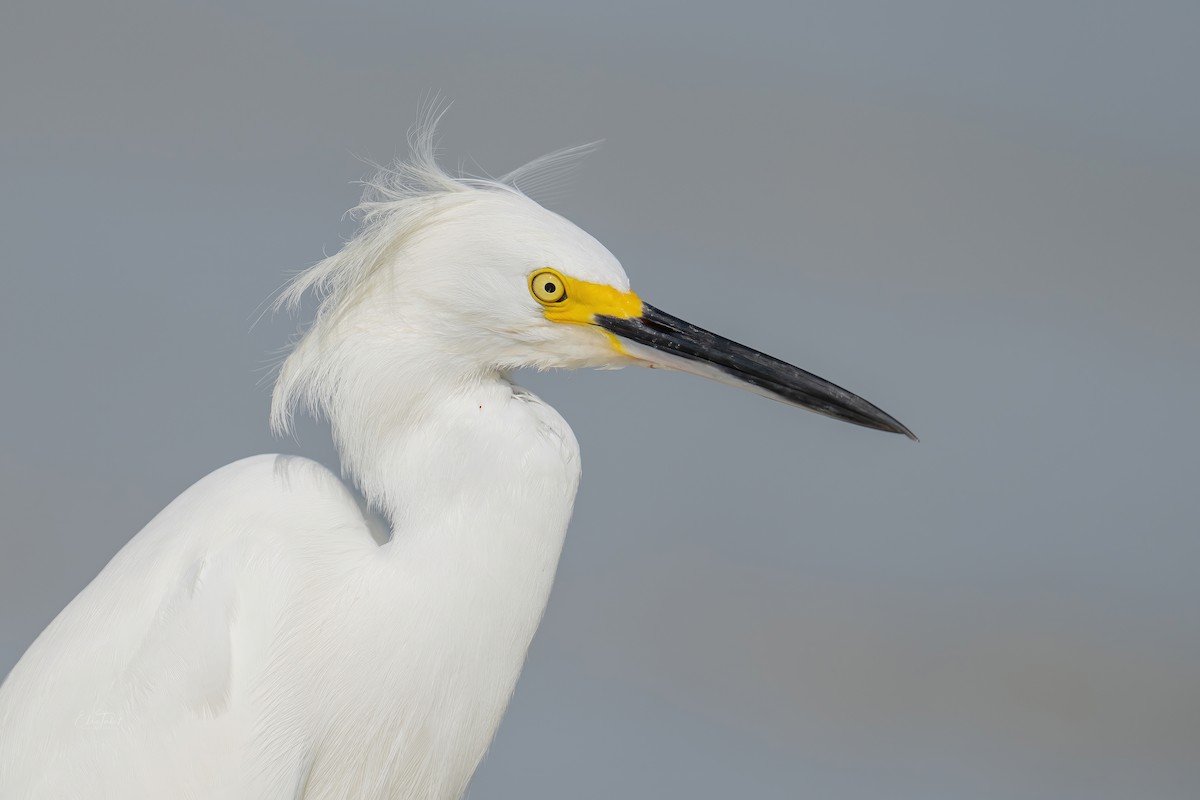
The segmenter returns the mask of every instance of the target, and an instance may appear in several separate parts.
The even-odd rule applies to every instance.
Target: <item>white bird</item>
[[[684,322],[641,301],[616,258],[589,234],[525,196],[516,186],[557,157],[497,180],[451,177],[434,162],[434,117],[413,130],[411,158],[376,176],[361,205],[362,225],[342,250],[294,278],[280,299],[290,305],[311,289],[321,298],[314,322],[283,363],[272,397],[272,425],[285,432],[297,406],[330,421],[344,471],[388,529],[380,532],[351,489],[318,463],[298,457],[264,454],[224,466],[185,491],[136,535],[38,637],[0,687],[0,799],[5,800],[216,798],[309,800],[460,797],[497,729],[547,601],[579,481],[579,449],[570,427],[552,408],[511,381],[515,369],[650,366],[692,372],[863,426],[912,435],[902,424],[860,398],[804,371]]]

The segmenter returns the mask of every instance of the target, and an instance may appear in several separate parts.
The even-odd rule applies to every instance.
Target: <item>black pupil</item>
[[[544,283],[544,291],[548,294],[553,294],[556,290],[555,284],[551,282]]]

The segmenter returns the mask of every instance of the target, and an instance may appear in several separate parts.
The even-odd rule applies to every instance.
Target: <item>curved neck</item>
[[[407,549],[426,539],[447,545],[456,540],[463,550],[453,557],[472,558],[502,545],[517,550],[540,549],[535,561],[557,560],[579,480],[579,448],[568,425],[553,409],[497,372],[452,377],[426,374],[422,380],[406,381],[397,376],[367,393],[357,386],[355,394],[372,400],[356,405],[341,404],[331,418],[343,464],[368,500],[384,514],[392,530],[390,549]]]
[[[436,774],[441,796],[459,796],[495,733],[547,603],[579,479],[578,449],[572,432],[555,411],[498,375],[470,381],[423,381],[418,396],[396,386],[362,407],[343,407],[333,420],[340,446],[354,446],[354,472],[365,494],[388,516],[393,538],[372,552],[355,581],[367,603],[395,611],[392,625],[365,624],[347,633],[347,646],[376,652],[371,675],[346,674],[345,682],[374,684],[403,687],[404,704],[399,708],[384,699],[367,707],[339,708],[333,717],[350,721],[347,736],[363,738],[363,747],[388,766],[386,782],[399,797],[411,775]],[[337,767],[316,766],[312,786],[337,781]]]

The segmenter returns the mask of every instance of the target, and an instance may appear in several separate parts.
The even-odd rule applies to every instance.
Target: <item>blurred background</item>
[[[340,247],[367,165],[399,155],[421,99],[436,90],[455,102],[443,125],[446,164],[498,175],[559,146],[607,139],[552,205],[608,245],[650,303],[847,385],[907,423],[923,442],[858,429],[688,377],[642,371],[524,376],[573,424],[584,451],[584,480],[551,605],[504,725],[469,794],[487,798],[1181,798],[1200,797],[1200,257],[1200,6],[1189,2],[1034,2],[608,3],[182,2],[9,2],[0,14],[0,382],[0,676],[74,594],[168,501],[212,468],[258,451],[298,452],[337,466],[325,426],[306,423],[295,442],[267,433],[270,368],[301,319],[255,317],[286,276]]]

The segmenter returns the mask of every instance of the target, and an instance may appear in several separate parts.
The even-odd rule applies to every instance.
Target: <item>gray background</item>
[[[865,395],[915,429],[922,444],[842,425],[689,377],[640,371],[527,376],[573,424],[584,449],[585,477],[552,603],[507,719],[471,790],[472,797],[1193,798],[1200,794],[1200,472],[1197,465],[1200,327],[1200,6],[1190,2],[646,3],[343,3],[9,3],[0,14],[0,381],[0,674],[125,541],[176,494],[209,470],[247,454],[282,449],[336,462],[324,427],[306,423],[297,442],[273,440],[266,430],[269,367],[297,321],[252,319],[285,276],[339,247],[365,165],[397,154],[422,97],[436,89],[456,102],[443,126],[446,161],[498,174],[555,147],[606,137],[556,209],[585,226],[621,258],[641,295],[664,309],[786,358]]]

